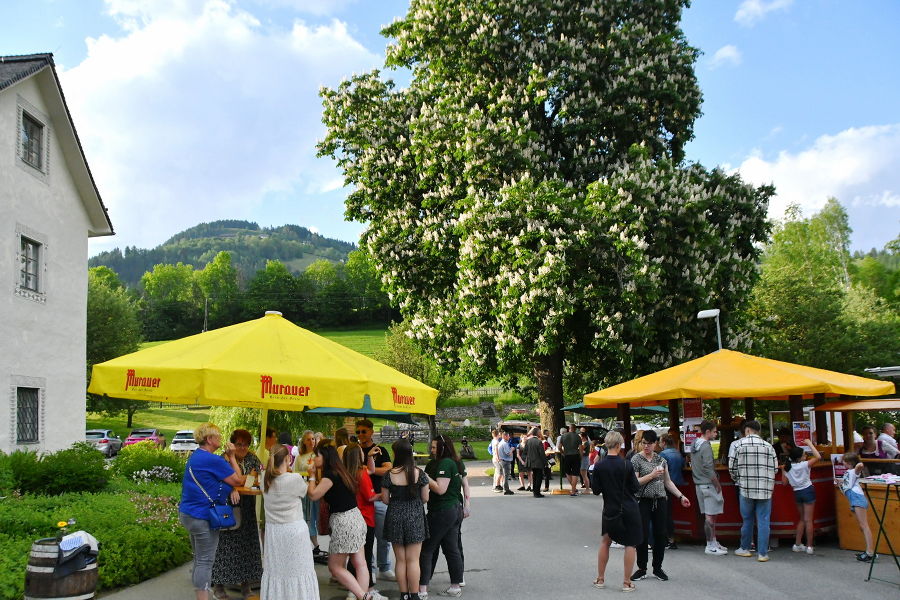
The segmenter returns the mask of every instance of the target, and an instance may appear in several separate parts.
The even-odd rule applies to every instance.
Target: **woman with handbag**
[[[226,514],[234,525],[232,510],[223,510],[232,486],[242,486],[246,480],[234,455],[235,447],[230,442],[226,445],[223,457],[212,454],[222,446],[221,434],[218,427],[210,423],[204,423],[194,430],[194,439],[198,446],[188,459],[183,480],[182,495],[179,507],[179,520],[189,533],[194,557],[192,579],[196,600],[208,600],[212,569],[219,538],[220,516]]]
[[[263,483],[266,517],[265,559],[261,588],[262,600],[318,600],[319,592],[307,527],[302,511],[301,499],[307,495],[307,483],[299,473],[292,473],[288,471],[290,453],[285,446],[277,444],[271,449]]]
[[[235,529],[221,530],[212,573],[213,596],[217,600],[227,600],[229,597],[225,590],[225,585],[240,585],[243,599],[247,600],[253,596],[251,585],[260,581],[263,571],[259,540],[259,531],[256,514],[256,497],[252,495],[240,496],[235,489],[231,493],[230,502],[240,516],[239,526]],[[241,468],[241,473],[246,476],[261,469],[261,462],[251,450],[252,436],[246,429],[237,429],[230,435],[230,441],[234,446],[234,456]]]
[[[640,513],[635,495],[639,488],[638,481],[631,464],[620,456],[624,439],[618,431],[610,431],[605,435],[604,444],[607,449],[607,456],[596,465],[594,475],[599,491],[603,494],[604,504],[601,522],[601,531],[602,537],[598,553],[598,576],[593,582],[594,587],[605,588],[605,573],[609,557],[609,550],[613,541],[624,545],[624,569],[623,592],[633,592],[636,588],[630,577],[636,558],[636,547],[642,537]]]
[[[315,474],[311,472],[308,487],[308,495],[311,500],[325,499],[329,510],[329,524],[331,529],[328,560],[328,567],[332,576],[358,599],[372,600],[373,594],[368,591],[369,581],[364,552],[367,530],[365,520],[357,505],[357,479],[355,475],[351,475],[344,466],[335,447],[330,445],[330,440],[325,439],[316,447],[315,466],[322,471],[321,481],[317,481]],[[356,575],[352,575],[345,566],[348,558],[352,561]]]

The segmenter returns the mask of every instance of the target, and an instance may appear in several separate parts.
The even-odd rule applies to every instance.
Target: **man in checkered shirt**
[[[740,511],[743,521],[741,531],[741,547],[735,552],[735,556],[752,557],[750,550],[754,521],[756,522],[757,534],[758,562],[765,562],[769,560],[768,549],[770,526],[771,500],[777,468],[777,461],[774,448],[759,436],[761,428],[759,421],[751,420],[744,423],[745,436],[733,444],[734,450],[729,459],[729,471],[735,483],[739,488]]]

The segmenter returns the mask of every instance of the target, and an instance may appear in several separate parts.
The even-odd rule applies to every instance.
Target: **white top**
[[[898,454],[898,445],[896,439],[883,432],[876,439],[882,443],[882,449],[888,454],[888,458],[896,458]]]
[[[785,471],[785,477],[794,490],[802,490],[807,488],[812,485],[810,477],[810,472],[809,461],[803,460],[796,463],[791,463],[791,467],[790,471]]]
[[[859,476],[854,469],[848,469],[844,474],[841,483],[841,488],[842,492],[852,491],[863,495],[863,491],[859,483]]]
[[[492,462],[500,462],[499,453],[499,449],[498,451],[499,444],[502,440],[501,436],[496,438],[492,438],[491,443],[492,457]]]
[[[290,523],[304,520],[301,502],[301,498],[307,495],[307,484],[303,477],[296,473],[284,473],[275,478],[267,492],[263,489],[263,495],[265,499],[265,509],[266,523]]]

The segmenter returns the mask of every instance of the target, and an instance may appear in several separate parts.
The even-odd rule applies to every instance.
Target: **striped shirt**
[[[733,443],[734,452],[729,459],[729,471],[735,483],[739,486],[740,492],[745,498],[759,500],[766,500],[771,498],[773,492],[775,476],[777,469],[777,459],[773,446],[755,434],[751,434]]]

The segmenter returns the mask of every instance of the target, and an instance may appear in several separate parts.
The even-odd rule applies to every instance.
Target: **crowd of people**
[[[662,566],[666,549],[676,548],[672,536],[672,504],[675,500],[687,508],[691,504],[679,488],[684,460],[677,448],[679,438],[671,434],[658,440],[655,430],[638,431],[633,440],[634,449],[623,457],[624,438],[619,431],[609,432],[604,438],[605,457],[598,456],[591,466],[594,492],[603,494],[604,504],[601,522],[602,537],[598,555],[598,572],[594,587],[606,588],[605,576],[611,547],[625,547],[623,592],[635,591],[635,582],[647,577],[648,549],[653,551],[652,573],[658,580],[669,580]],[[739,427],[740,438],[727,448],[727,468],[736,488],[741,516],[740,545],[733,554],[740,557],[752,557],[755,551],[757,562],[768,563],[771,505],[780,453],[784,455],[784,481],[793,489],[798,515],[793,551],[814,555],[814,534],[813,513],[816,497],[809,470],[823,458],[810,439],[800,448],[781,437],[774,446],[760,436],[761,426],[757,420],[745,420]],[[846,472],[835,482],[847,499],[865,540],[866,549],[855,556],[860,562],[871,562],[876,557],[873,538],[867,516],[868,502],[858,482],[865,469],[860,457],[886,458],[897,453],[894,424],[888,423],[882,427],[882,437],[876,438],[874,426],[862,427],[863,440],[854,451],[843,454],[840,460]],[[716,538],[716,520],[724,511],[724,500],[711,444],[719,433],[713,421],[703,421],[699,426],[699,434],[690,447],[691,470],[699,511],[704,516],[705,554],[723,556],[729,552]],[[658,455],[655,450],[658,441],[662,449]]]
[[[459,597],[465,584],[462,522],[471,513],[467,470],[450,439],[440,434],[430,442],[430,459],[424,467],[417,466],[411,441],[401,438],[388,449],[373,442],[373,424],[365,419],[356,422],[354,432],[338,429],[332,438],[306,430],[293,446],[290,437],[269,430],[259,457],[250,450],[252,435],[237,428],[225,443],[217,426],[207,423],[194,431],[199,447],[188,460],[178,518],[190,535],[194,556],[192,579],[197,598],[227,599],[226,586],[240,587],[244,599],[253,597],[253,585],[259,581],[263,600],[320,597],[314,562],[326,562],[333,581],[348,590],[347,600],[383,600],[377,581],[396,581],[402,600],[425,600],[441,551],[447,562],[451,585],[436,595]],[[556,461],[569,485],[568,495],[602,494],[601,538],[595,587],[604,588],[611,547],[624,548],[623,592],[635,591],[635,582],[651,576],[668,581],[663,565],[667,550],[675,549],[673,514],[675,503],[689,509],[691,502],[682,491],[685,460],[677,433],[658,436],[655,430],[637,431],[626,454],[622,432],[610,431],[600,443],[572,424],[556,438],[536,426],[521,435],[494,429],[489,447],[494,467],[493,490],[504,495],[514,495],[509,482],[519,480],[518,490],[543,499]],[[740,542],[733,555],[768,562],[772,499],[779,462],[784,466],[784,483],[792,488],[798,514],[793,551],[815,555],[813,516],[816,498],[810,470],[823,458],[810,439],[800,448],[782,438],[770,443],[761,437],[761,423],[750,419],[739,424],[739,438],[722,450],[736,491],[741,517]],[[703,420],[688,451],[698,512],[703,515],[706,555],[725,556],[730,552],[717,538],[717,520],[725,505],[712,444],[718,437],[717,423]],[[846,472],[836,481],[857,521],[867,546],[856,558],[869,563],[876,555],[867,515],[868,503],[859,483],[865,468],[860,458],[897,456],[894,425],[884,424],[881,437],[871,426],[862,428],[862,442],[841,457]],[[208,521],[210,504],[231,502],[241,524],[233,529],[212,529]],[[259,472],[264,506],[257,519],[256,496],[236,492]],[[319,548],[318,535],[330,535],[328,551]]]
[[[259,457],[249,449],[253,438],[247,430],[236,429],[225,443],[217,426],[206,422],[193,432],[199,447],[188,459],[179,509],[179,520],[189,533],[194,556],[192,582],[197,599],[207,599],[210,590],[217,600],[229,598],[225,586],[239,586],[244,599],[254,598],[253,585],[258,582],[263,600],[318,599],[319,585],[314,568],[315,562],[326,562],[332,581],[348,590],[347,600],[384,600],[375,586],[378,580],[396,581],[402,600],[425,600],[441,551],[447,560],[451,585],[436,595],[459,597],[465,584],[461,526],[470,513],[469,483],[465,467],[449,437],[439,436],[432,441],[430,459],[424,467],[417,467],[411,441],[401,438],[392,445],[391,452],[373,442],[373,424],[365,418],[356,422],[355,436],[340,428],[331,439],[307,430],[293,447],[291,438],[269,429]],[[210,526],[211,505],[230,503],[240,522],[232,528],[218,530]],[[259,472],[263,509],[257,519],[256,495],[237,493]],[[330,535],[328,551],[319,548],[318,535]]]

